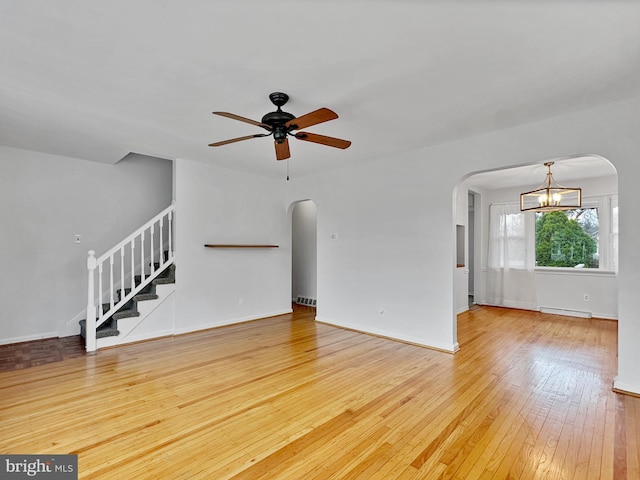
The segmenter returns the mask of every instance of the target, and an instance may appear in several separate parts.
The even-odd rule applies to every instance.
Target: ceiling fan
[[[209,144],[209,146],[220,146],[245,140],[273,135],[277,160],[284,160],[290,157],[290,152],[288,140],[288,135],[300,140],[321,144],[341,149],[345,149],[352,145],[350,141],[322,135],[299,131],[298,130],[338,118],[338,114],[327,108],[321,108],[296,118],[292,113],[282,111],[281,107],[285,105],[290,98],[286,93],[275,92],[268,95],[271,101],[278,109],[264,115],[260,122],[227,112],[211,112],[214,114],[233,119],[261,127],[270,132],[250,135]]]

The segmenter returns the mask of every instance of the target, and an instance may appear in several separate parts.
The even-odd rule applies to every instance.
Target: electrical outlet
[[[245,303],[245,302],[244,298],[239,298],[238,300],[238,304],[239,306],[243,306]]]
[[[76,234],[75,237],[75,243],[77,244],[81,243],[82,239],[82,238],[80,234]]]
[[[590,302],[590,298],[589,294],[584,294],[584,301],[588,302],[589,300]]]
[[[380,316],[383,316],[385,313],[385,309],[382,307],[378,307],[377,311]]]

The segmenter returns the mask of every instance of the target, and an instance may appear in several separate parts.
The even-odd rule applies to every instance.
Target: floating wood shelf
[[[207,248],[279,248],[279,245],[254,244],[205,244],[204,246]]]

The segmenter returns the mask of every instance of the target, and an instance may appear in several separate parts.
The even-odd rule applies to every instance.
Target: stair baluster
[[[153,274],[155,269],[154,246],[154,225],[153,223],[150,227],[150,245],[151,265],[151,274]]]
[[[135,272],[135,238],[132,238],[131,241],[130,246],[131,256],[130,260],[131,264],[131,272]],[[135,276],[131,274],[131,290],[135,290]]]
[[[109,257],[110,261],[110,279],[109,283],[110,301],[110,308],[111,310],[114,306],[114,258],[112,253]]]
[[[173,211],[170,211],[168,217],[168,250],[171,260],[173,256],[172,243],[173,231],[172,233],[173,217]]]
[[[123,289],[125,285],[125,253],[124,246],[123,244],[120,250],[120,280],[119,284]]]
[[[140,258],[140,268],[141,282],[144,283],[145,281],[145,268],[144,264],[145,260],[144,247],[145,230],[144,229],[141,233],[140,238],[140,251],[141,249]]]
[[[165,230],[163,230],[164,222],[164,218],[161,218],[159,224],[159,232],[160,230],[159,239],[159,251],[160,253],[159,264],[162,264],[163,262],[162,254],[164,246],[164,241],[162,232]]]
[[[103,304],[103,280],[102,276],[103,272],[103,265],[101,262],[98,266],[98,291],[99,299],[98,301],[99,311],[101,315],[104,313]]]

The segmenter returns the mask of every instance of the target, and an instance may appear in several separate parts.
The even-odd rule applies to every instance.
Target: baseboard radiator
[[[585,318],[592,318],[592,312],[567,309],[540,306],[539,311],[542,313],[544,313],[576,317]]]

